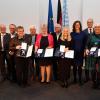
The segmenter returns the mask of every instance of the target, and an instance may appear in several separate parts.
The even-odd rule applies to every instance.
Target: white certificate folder
[[[44,57],[53,57],[53,53],[54,49],[52,48],[48,49],[46,49],[45,52]]]
[[[25,49],[20,49],[18,50],[16,55],[19,57],[22,57],[27,58],[31,56],[32,56],[33,45],[29,46],[28,44],[26,51]]]
[[[74,57],[74,50],[70,50],[65,53],[65,58],[69,58],[73,59]]]
[[[33,46],[33,45],[29,46],[28,47],[26,57],[28,57],[32,56]]]
[[[100,49],[98,49],[98,57],[100,57]]]

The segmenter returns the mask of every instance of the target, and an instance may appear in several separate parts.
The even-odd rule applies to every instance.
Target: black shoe
[[[17,82],[18,86],[20,86],[21,88],[22,84],[21,82]]]
[[[63,83],[65,82],[61,83],[61,87],[65,88],[63,87],[65,87],[65,83]]]
[[[84,80],[84,83],[87,83],[88,81],[89,80]]]
[[[91,79],[88,78],[84,80],[84,83],[86,83]]]
[[[79,86],[82,86],[83,84],[83,82],[79,82]]]
[[[26,84],[22,84],[21,87],[25,88],[30,86],[30,84],[28,83]]]
[[[76,84],[77,84],[77,80],[75,80],[71,83]]]
[[[68,88],[68,82],[65,82],[65,88]]]
[[[47,82],[46,83],[46,84],[50,84],[50,81],[49,81]]]
[[[99,89],[99,86],[95,83],[93,83],[92,88],[95,89]]]

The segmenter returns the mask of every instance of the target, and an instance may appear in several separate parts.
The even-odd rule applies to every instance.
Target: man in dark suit
[[[6,76],[6,69],[5,66],[6,66],[5,61],[6,60],[6,63],[7,63],[7,69],[9,69],[10,66],[10,64],[9,64],[9,56],[8,56],[8,51],[9,51],[10,34],[6,33],[6,26],[2,24],[2,25],[0,25],[0,31],[2,32],[0,33],[0,70],[1,70],[1,75],[2,75],[1,81],[4,81],[6,79],[7,76]],[[7,70],[8,73],[8,70]],[[7,73],[7,74],[9,74]]]
[[[53,33],[51,33],[53,37],[54,41],[54,54],[55,52],[55,51],[58,45],[57,44],[58,39],[61,37],[61,25],[60,24],[56,24],[55,27],[55,32]],[[53,76],[54,80],[57,80],[58,79],[57,74],[57,60],[54,56],[53,63]]]
[[[89,35],[93,34],[94,32],[93,23],[93,19],[88,19],[87,22],[87,28],[83,31]]]
[[[31,43],[33,46],[33,50],[30,62],[30,66],[31,76],[31,80],[33,80],[37,78],[38,80],[39,78],[40,72],[39,67],[38,60],[39,59],[35,58],[34,51],[35,44],[37,35],[36,31],[36,27],[32,25],[30,27],[30,34],[32,41],[31,39]]]
[[[94,32],[93,23],[93,18],[92,20],[91,18],[87,20],[87,27],[84,31],[88,36],[88,40],[90,37]],[[85,57],[85,75],[86,79],[85,77],[85,82],[88,82],[90,78],[89,77],[89,67],[86,63],[88,59],[89,61],[88,57]]]
[[[10,64],[9,73],[9,80],[12,82],[16,82],[16,75],[15,62],[15,55],[11,52],[9,50],[9,60]],[[11,24],[10,23],[9,28],[11,39],[15,37],[17,35],[16,30],[16,25],[15,24]]]
[[[25,47],[27,48],[28,45],[31,45],[31,37],[29,35],[24,33],[24,29],[23,26],[18,26],[17,29],[17,36],[16,37],[11,39],[10,44],[10,51],[13,52],[14,52],[15,56],[16,71],[17,78],[17,82],[19,86],[24,86],[25,88],[28,84],[28,72],[29,58],[23,57],[23,53],[22,55],[23,52],[19,52],[22,50],[22,43],[24,43]],[[26,50],[28,49],[24,49]]]

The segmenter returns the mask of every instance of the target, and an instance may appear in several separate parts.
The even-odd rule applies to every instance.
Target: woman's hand
[[[89,55],[89,50],[87,48],[85,52],[86,52],[86,55]]]
[[[70,51],[69,50],[69,48],[65,48],[64,52]]]
[[[53,48],[49,46],[48,45],[47,49]]]

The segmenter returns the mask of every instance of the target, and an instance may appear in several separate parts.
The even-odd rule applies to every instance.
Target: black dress
[[[59,58],[58,63],[58,75],[60,80],[63,81],[67,81],[70,77],[70,72],[71,60],[66,58]],[[67,49],[67,46],[70,50],[71,46],[71,41],[67,41],[66,39],[66,41],[62,41],[60,38],[58,41],[58,44],[60,49],[60,45],[64,45]]]
[[[48,36],[42,36],[40,42],[40,49],[41,49],[45,50],[49,45]],[[47,66],[52,64],[52,62],[50,58],[40,58],[39,61],[39,65],[42,66]]]

